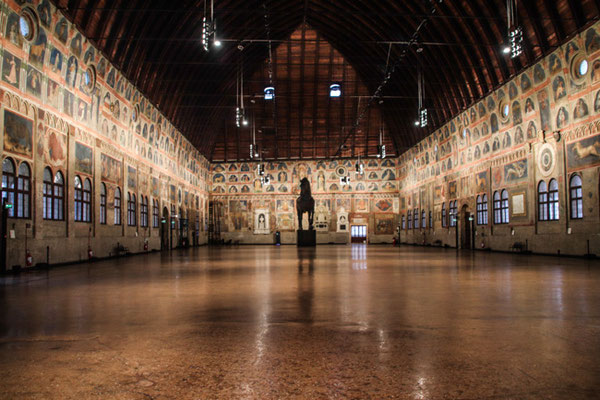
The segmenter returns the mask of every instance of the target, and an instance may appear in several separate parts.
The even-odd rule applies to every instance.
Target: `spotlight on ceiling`
[[[414,122],[415,126],[420,126],[420,122],[421,121],[417,120]]]
[[[503,53],[505,54],[509,54],[511,50],[510,46],[506,45],[505,45],[502,50]]]
[[[213,43],[215,47],[221,47],[222,43],[220,40],[215,38]]]

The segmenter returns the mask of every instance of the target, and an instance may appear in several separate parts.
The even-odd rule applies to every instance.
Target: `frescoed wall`
[[[473,217],[476,247],[507,251],[517,242],[534,252],[586,254],[589,239],[591,253],[600,254],[599,176],[600,154],[600,50],[600,25],[596,24],[471,107],[398,158],[400,212],[407,229],[409,213],[414,221],[415,209],[420,217],[425,209],[427,228],[411,229],[401,230],[401,242],[456,246],[456,228],[450,226],[450,207],[456,201],[460,247],[468,223],[466,213]],[[548,183],[554,178],[559,184],[559,219],[555,221],[541,221],[538,214],[537,189],[541,181]],[[572,174],[579,174],[583,181],[583,219],[571,219],[569,185]],[[494,193],[508,192],[509,222],[501,224],[494,223]],[[488,224],[477,224],[477,198],[483,199],[484,194],[487,198]],[[429,211],[432,215],[433,226],[429,225]],[[446,214],[446,222],[442,223],[442,214]],[[581,60],[586,60],[587,64],[581,65]]]
[[[4,1],[0,3],[0,54],[1,68],[0,89],[3,160],[9,158],[17,167],[24,163],[31,169],[31,208],[28,218],[11,218],[14,233],[8,243],[9,265],[24,265],[24,234],[35,239],[28,242],[35,262],[46,262],[46,246],[50,247],[50,263],[87,259],[88,236],[91,236],[92,250],[97,257],[112,254],[118,242],[132,252],[142,252],[146,240],[150,249],[160,249],[160,226],[164,216],[168,225],[172,209],[176,213],[171,246],[179,245],[184,234],[189,244],[205,242],[208,216],[208,162],[141,93],[106,60],[48,0],[20,1]],[[43,219],[43,174],[48,166],[53,176],[60,172],[65,178],[65,215],[59,220]],[[73,213],[74,177],[91,179],[93,214],[90,222],[75,222]],[[24,40],[19,31],[19,14],[23,7],[30,7],[40,18],[39,34],[31,41]],[[136,225],[130,227],[127,222],[127,194],[136,194]],[[141,198],[148,199],[149,206],[148,227],[141,227]],[[106,188],[106,224],[100,222],[100,194]],[[115,194],[118,189],[121,193],[121,220],[115,225]],[[188,195],[179,199],[169,197],[170,186]],[[153,204],[158,204],[159,226],[155,228],[152,219]],[[96,73],[96,85],[88,85],[88,67]],[[179,222],[187,219],[187,230],[179,230]],[[67,245],[70,252],[62,251]]]
[[[349,218],[349,225],[368,225],[371,242],[385,241],[390,242],[396,225],[394,218],[398,212],[396,160],[390,159],[370,159],[362,160],[364,171],[361,175],[356,172],[357,159],[342,159],[344,160],[310,161],[264,162],[265,176],[269,178],[269,185],[262,185],[257,170],[259,162],[211,164],[212,179],[211,198],[229,208],[221,228],[225,237],[247,243],[264,242],[264,238],[256,236],[252,217],[256,209],[270,209],[270,216],[268,232],[272,234],[279,230],[289,242],[293,242],[298,223],[295,203],[298,196],[300,179],[307,177],[311,183],[311,189],[315,202],[315,213],[314,222],[320,242],[345,243],[349,241],[349,229],[340,230],[337,223],[339,217]],[[344,184],[340,181],[341,177],[350,177],[350,184]],[[303,227],[307,227],[308,221],[305,213]],[[271,234],[267,240],[274,240]]]

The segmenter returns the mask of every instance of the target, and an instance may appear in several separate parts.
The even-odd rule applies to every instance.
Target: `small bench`
[[[510,248],[511,251],[525,252],[525,245],[521,242],[514,242]]]
[[[113,251],[116,256],[120,256],[129,253],[129,249],[123,246],[122,244],[118,243],[117,244],[113,250]]]

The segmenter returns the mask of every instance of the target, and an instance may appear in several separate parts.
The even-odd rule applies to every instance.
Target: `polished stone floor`
[[[454,250],[356,245],[352,246],[320,246],[315,250],[292,247],[250,246],[196,249],[126,258],[0,278],[0,399],[226,399],[338,398],[368,399],[600,399],[600,262],[575,259],[483,253],[458,253]]]

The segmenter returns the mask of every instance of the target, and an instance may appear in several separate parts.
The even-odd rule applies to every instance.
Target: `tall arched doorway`
[[[166,206],[163,208],[162,217],[160,223],[161,250],[169,249],[169,230],[170,232],[169,225],[169,212]]]
[[[461,244],[461,249],[472,249],[472,223],[473,223],[470,211],[469,212],[468,207],[465,203],[461,210],[460,228]]]

